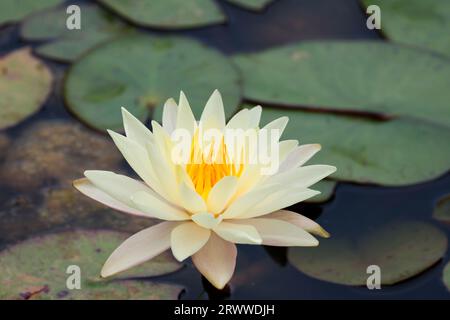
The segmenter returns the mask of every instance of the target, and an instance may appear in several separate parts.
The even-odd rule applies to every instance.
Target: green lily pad
[[[443,222],[450,223],[450,194],[449,194],[440,199],[439,200],[436,205],[434,210],[433,215],[434,218]]]
[[[155,276],[178,270],[181,265],[167,254],[158,257],[112,280],[101,279],[99,275],[102,266],[112,251],[126,238],[126,234],[110,231],[75,231],[48,235],[27,240],[4,250],[0,253],[0,262],[2,269],[0,276],[0,299],[176,299],[183,288],[177,285],[143,281],[121,280],[139,275]],[[65,284],[69,276],[66,272],[69,265],[76,265],[80,267],[81,281],[81,289],[69,290]]]
[[[390,224],[354,240],[350,239],[334,237],[321,241],[319,246],[314,248],[289,248],[288,259],[297,269],[314,278],[339,284],[350,285],[365,285],[368,277],[367,266],[376,265],[381,268],[381,285],[392,285],[415,276],[428,269],[441,259],[447,248],[447,239],[444,233],[432,225],[417,221],[403,221]]]
[[[420,0],[361,0],[366,9],[370,5],[376,5],[380,7],[381,13],[381,32],[393,41],[410,45],[423,47],[444,55],[450,58],[450,38],[447,31],[450,30],[450,5],[449,1],[433,0],[424,1]]]
[[[443,281],[448,290],[450,291],[450,263],[447,263],[444,269],[443,274]]]
[[[312,188],[312,189],[320,191],[321,193],[313,197],[306,200],[305,202],[312,203],[322,203],[328,201],[333,196],[337,183],[336,181],[326,179],[328,180],[322,180],[310,187]]]
[[[214,1],[210,0],[189,0],[191,1],[179,0],[149,1],[131,0],[125,1],[121,0],[97,0],[112,10],[125,19],[140,26],[167,29],[182,29],[200,27],[226,22],[226,18]]]
[[[80,8],[82,20],[81,29],[77,30],[68,30],[66,24],[67,15],[65,7],[61,7],[52,9],[38,13],[26,19],[21,27],[21,35],[25,40],[36,41],[51,41],[40,46],[35,50],[39,55],[60,61],[71,62],[78,58],[84,53],[95,46],[107,41],[121,34],[130,30],[124,23],[107,12],[94,5],[81,5]]]
[[[229,2],[236,5],[249,10],[258,11],[262,10],[272,2],[275,0],[226,0]]]
[[[13,126],[17,124],[38,111],[41,106],[46,99],[51,89],[53,77],[49,69],[40,61],[32,56],[29,48],[23,48],[12,52],[0,58],[0,129],[2,129]]]
[[[377,114],[386,117],[406,115],[450,126],[450,92],[448,88],[450,81],[450,61],[424,51],[379,41],[329,41],[325,42],[307,42],[268,50],[258,53],[237,55],[234,60],[242,71],[245,97],[256,102],[308,108]]]
[[[102,170],[118,171],[123,161],[123,157],[117,149],[111,139],[104,136],[88,130],[80,124],[54,120],[37,122],[28,127],[10,146],[0,169],[0,181],[4,184],[19,190],[33,190],[47,184],[52,184],[56,181],[71,186],[73,180],[82,177],[85,168],[94,168]]]
[[[144,122],[154,107],[161,106],[170,97],[178,98],[181,89],[186,94],[195,114],[199,115],[209,97],[216,88],[220,89],[223,97],[227,115],[231,115],[236,108],[240,100],[239,75],[230,61],[217,51],[208,48],[193,40],[181,38],[156,37],[139,34],[112,41],[92,51],[71,67],[65,83],[65,95],[68,108],[83,121],[89,125],[98,129],[114,129],[119,130],[123,127],[120,109],[123,105],[133,114]]]
[[[40,1],[32,0],[2,0],[0,3],[0,25],[7,23],[10,23],[18,21],[30,14],[37,11],[51,7],[63,2],[63,0],[38,0]]]
[[[286,109],[264,108],[262,114],[263,122],[267,122],[282,116],[289,116],[290,122],[282,135],[286,139],[297,139],[303,143],[318,143],[322,144],[322,149],[310,162],[335,165],[338,169],[331,177],[336,180],[364,183],[370,183],[389,186],[403,186],[431,180],[444,174],[450,169],[450,127],[435,125],[413,119],[399,118],[388,121],[377,121],[341,115]]]

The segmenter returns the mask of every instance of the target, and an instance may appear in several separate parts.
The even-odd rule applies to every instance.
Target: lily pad
[[[400,186],[413,184],[431,180],[444,174],[450,169],[450,127],[435,125],[413,119],[399,118],[388,121],[378,121],[341,115],[286,109],[264,108],[262,114],[263,122],[268,122],[278,117],[285,116],[289,117],[290,123],[285,130],[283,135],[284,139],[297,139],[303,143],[318,143],[322,144],[322,150],[312,159],[311,163],[323,163],[337,166],[337,170],[331,177],[336,180],[392,186]]]
[[[21,35],[25,40],[34,41],[45,41],[49,40],[51,41],[40,46],[35,50],[39,55],[60,61],[71,62],[78,58],[84,53],[95,46],[107,41],[131,29],[118,19],[113,16],[109,13],[95,5],[81,5],[80,8],[82,20],[81,25],[81,29],[69,30],[66,25],[67,14],[65,7],[61,7],[55,8],[35,14],[25,20],[21,27]]]
[[[320,42],[306,42],[268,50],[258,53],[237,55],[234,60],[242,71],[245,98],[258,102],[296,107],[365,113],[388,117],[406,115],[450,126],[450,92],[448,88],[450,81],[450,61],[428,52],[404,46],[396,45],[380,41],[324,41]]]
[[[433,215],[434,218],[443,222],[450,223],[450,194],[445,196],[438,201],[434,210]]]
[[[448,290],[450,291],[450,263],[447,263],[444,269],[443,274],[443,281]]]
[[[336,181],[330,180],[322,180],[315,184],[311,187],[312,189],[320,191],[321,193],[313,197],[306,200],[305,202],[312,203],[320,203],[328,201],[333,196],[337,183]]]
[[[14,22],[19,21],[28,15],[34,12],[47,8],[54,6],[64,1],[65,0],[38,0],[40,1],[32,0],[19,0],[21,1],[13,0],[2,0],[0,3],[0,25]]]
[[[193,40],[173,37],[157,37],[139,34],[112,41],[92,51],[72,66],[65,81],[65,95],[68,108],[83,121],[89,125],[98,129],[123,129],[120,107],[125,106],[130,112],[143,121],[147,118],[154,107],[161,106],[169,97],[178,97],[181,90],[185,92],[197,117],[203,109],[204,105],[215,88],[220,89],[223,97],[227,115],[231,115],[236,108],[240,100],[239,75],[230,61],[219,52],[208,48]]]
[[[97,0],[112,10],[125,19],[140,26],[167,29],[182,29],[200,27],[226,22],[226,18],[217,5],[214,0],[189,0],[191,1],[179,0],[149,1],[131,0],[125,1],[121,0]]]
[[[272,2],[275,0],[226,0],[229,2],[236,5],[249,10],[258,11],[262,10],[266,7]]]
[[[0,276],[0,299],[176,299],[183,288],[177,285],[143,281],[121,280],[115,279],[111,280],[101,279],[99,275],[102,265],[112,251],[126,238],[126,234],[109,231],[75,231],[48,235],[31,239],[5,249],[0,254],[0,262],[2,269]],[[180,264],[166,254],[147,262],[133,270],[140,276],[145,271],[146,276],[156,276],[180,269]],[[69,265],[75,265],[80,268],[81,282],[81,289],[69,290],[65,284],[69,276],[66,272]],[[133,277],[133,273],[121,274],[120,279]]]
[[[32,190],[46,184],[51,184],[59,182],[71,185],[72,181],[82,176],[84,171],[89,168],[117,171],[123,162],[123,157],[110,139],[88,130],[80,124],[61,121],[52,120],[39,122],[27,128],[14,142],[9,148],[3,164],[0,168],[0,181],[11,187],[22,190]]]
[[[375,230],[370,234],[364,235],[356,240],[334,237],[322,241],[317,248],[289,248],[288,259],[297,269],[314,278],[339,284],[350,285],[365,285],[368,277],[367,266],[376,265],[381,268],[381,285],[392,285],[418,275],[432,266],[442,258],[447,248],[447,239],[444,233],[430,224],[417,221],[405,221],[391,223],[379,230]]]
[[[450,5],[449,1],[433,0],[424,1],[420,0],[361,0],[364,6],[375,5],[379,6],[381,11],[381,32],[393,41],[426,48],[444,55],[450,58],[450,38],[447,31],[450,30]]]
[[[32,56],[30,52],[30,48],[22,48],[8,54],[0,59],[0,129],[2,129],[13,126],[17,124],[38,111],[42,104],[46,99],[51,89],[52,83],[52,75],[49,69],[40,61]]]

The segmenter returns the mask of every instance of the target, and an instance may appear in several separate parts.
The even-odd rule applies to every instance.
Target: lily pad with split
[[[0,299],[176,299],[183,288],[179,285],[147,281],[127,280],[134,277],[162,275],[177,270],[182,266],[166,253],[160,256],[110,280],[100,278],[99,276],[102,265],[109,255],[128,235],[111,231],[74,231],[47,235],[27,240],[4,250],[0,253],[0,262],[2,269],[0,276]],[[66,273],[67,268],[74,265],[80,267],[81,283],[81,290],[68,290],[66,282],[70,274]]]
[[[125,19],[135,24],[145,27],[151,27],[161,29],[181,29],[201,27],[225,22],[226,18],[214,0],[191,0],[187,1],[183,0],[147,1],[135,0],[130,0],[126,1],[120,0],[97,0],[101,3]]]
[[[37,112],[46,99],[51,89],[53,77],[51,71],[42,62],[31,55],[30,48],[22,48],[14,51],[0,58],[0,129],[4,129],[15,125]]]
[[[40,1],[32,0],[2,0],[0,3],[0,25],[7,23],[11,23],[19,21],[28,15],[34,12],[51,7],[63,2],[63,0],[38,0]]]
[[[392,186],[401,186],[414,184],[434,179],[446,173],[450,168],[450,128],[412,119],[400,118],[387,121],[378,121],[348,116],[288,109],[263,108],[262,121],[266,123],[281,116],[289,116],[290,122],[283,134],[283,139],[296,139],[305,144],[310,143],[318,143],[322,144],[322,150],[311,160],[312,164],[316,163],[321,164],[325,163],[336,166],[337,170],[331,177],[336,180]]]
[[[122,130],[122,119],[120,109],[123,105],[134,115],[142,121],[146,119],[155,107],[163,105],[169,97],[178,97],[181,90],[185,91],[196,117],[200,115],[204,105],[214,89],[220,88],[226,109],[227,115],[231,115],[240,100],[239,75],[230,61],[218,51],[206,47],[194,40],[176,37],[160,37],[137,34],[112,41],[92,51],[72,66],[68,74],[65,84],[65,95],[68,107],[76,116],[89,125],[101,130],[108,129]]]
[[[438,200],[433,213],[433,217],[438,220],[443,222],[450,223],[450,195],[447,195]]]
[[[266,7],[272,2],[275,0],[226,0],[229,2],[236,5],[248,10],[257,11],[263,10]]]
[[[69,30],[66,25],[67,15],[65,7],[60,7],[40,12],[26,19],[22,25],[20,30],[22,38],[29,41],[49,41],[37,47],[36,52],[42,56],[60,61],[69,62],[73,61],[90,49],[123,33],[132,30],[117,18],[95,5],[90,4],[80,5],[82,21],[81,29]]]
[[[379,7],[381,12],[381,32],[387,37],[395,42],[422,47],[446,56],[450,58],[450,38],[447,31],[450,30],[450,1],[434,0],[423,1],[421,0],[360,0],[365,8],[371,5],[375,5]]]
[[[363,113],[384,117],[409,116],[435,123],[450,126],[450,92],[448,88],[450,81],[450,61],[425,51],[380,41],[313,41],[276,48],[256,53],[236,55],[234,60],[242,71],[245,98],[261,103],[293,107]]]
[[[432,225],[417,221],[400,221],[389,224],[382,228],[362,236],[358,239],[342,238],[335,236],[326,240],[322,240],[319,246],[314,248],[290,248],[288,254],[289,261],[299,270],[309,276],[321,280],[339,284],[360,286],[365,285],[368,277],[367,270],[368,266],[373,265],[379,266],[381,270],[381,285],[392,285],[418,275],[434,265],[444,256],[447,248],[447,239],[444,233]]]

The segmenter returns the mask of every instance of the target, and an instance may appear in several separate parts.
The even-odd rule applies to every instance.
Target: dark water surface
[[[158,280],[183,284],[187,290],[182,294],[181,299],[211,298],[254,299],[354,298],[366,299],[431,298],[450,298],[450,294],[442,283],[442,270],[448,255],[434,266],[418,276],[393,286],[386,286],[381,290],[370,291],[362,287],[352,287],[327,283],[306,276],[287,263],[285,248],[265,248],[261,246],[246,246],[240,245],[236,273],[229,288],[220,292],[208,285],[190,263],[179,272],[158,278]],[[179,32],[156,32],[166,34],[180,34],[195,38],[228,54],[239,52],[255,51],[301,40],[320,39],[381,39],[378,33],[367,29],[365,16],[356,0],[277,0],[262,13],[254,13],[240,9],[230,4],[219,2],[230,21],[224,25]],[[402,218],[411,218],[434,223],[450,237],[450,229],[431,218],[434,205],[440,197],[450,192],[450,173],[435,181],[403,188],[386,188],[340,183],[332,200],[322,205],[297,205],[294,210],[314,218],[333,235],[348,234],[359,235],[374,229],[382,222]],[[61,93],[61,82],[59,81],[47,102],[39,113],[18,126],[6,132],[13,137],[37,120],[57,118],[75,120],[64,108]],[[20,41],[17,25],[0,29],[0,55],[28,44]],[[63,76],[66,65],[45,60],[52,68],[57,79]],[[14,194],[10,190],[0,189],[0,201]],[[0,247],[7,245],[4,241]]]

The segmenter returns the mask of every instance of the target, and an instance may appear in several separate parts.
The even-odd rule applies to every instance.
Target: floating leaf
[[[290,122],[283,134],[285,139],[297,139],[303,143],[318,143],[322,144],[322,149],[310,162],[334,165],[338,168],[331,178],[338,180],[394,186],[408,185],[431,180],[444,174],[450,169],[450,127],[435,125],[412,119],[400,118],[387,121],[376,121],[340,115],[284,109],[264,108],[262,115],[263,121],[267,122],[282,116],[289,116]]]
[[[420,0],[361,0],[364,6],[376,5],[379,6],[381,13],[381,31],[390,39],[397,42],[411,45],[423,47],[450,57],[450,38],[447,31],[450,30],[450,2],[439,0],[430,0],[426,1]]]
[[[76,231],[48,235],[27,240],[2,251],[0,255],[0,263],[2,270],[0,277],[0,299],[176,299],[182,289],[180,286],[146,281],[114,280],[102,280],[99,276],[102,265],[114,249],[128,236],[121,233],[109,231]],[[142,275],[144,271],[147,276],[159,275],[178,270],[181,266],[166,253],[134,269],[135,274]],[[81,290],[69,290],[66,285],[68,275],[65,270],[72,265],[79,266],[81,273]],[[133,275],[130,270],[125,276],[132,277]],[[124,273],[120,278],[125,277]]]
[[[443,274],[443,281],[448,290],[450,291],[450,263],[447,263],[444,269]]]
[[[438,220],[445,222],[450,223],[450,194],[449,194],[440,199],[436,205],[436,206],[433,213],[433,217]]]
[[[231,115],[240,100],[239,75],[229,60],[217,51],[207,48],[195,41],[181,38],[153,37],[146,35],[134,35],[115,40],[104,45],[85,56],[70,69],[65,85],[65,92],[68,108],[82,120],[89,125],[99,129],[122,129],[122,123],[120,107],[124,106],[139,119],[145,120],[153,107],[160,106],[170,97],[177,98],[181,89],[185,92],[196,115],[200,113],[214,89],[219,88],[223,96],[227,114]]]
[[[32,56],[29,48],[24,48],[12,52],[0,59],[0,130],[17,124],[38,111],[43,102],[45,101],[51,89],[52,81],[52,75],[49,69],[43,63]]]
[[[290,248],[288,254],[289,261],[299,270],[312,277],[322,280],[345,285],[366,285],[367,277],[367,266],[376,265],[381,268],[381,285],[391,285],[410,278],[419,274],[434,265],[445,254],[447,247],[447,239],[444,233],[430,224],[416,221],[404,221],[390,224],[379,230],[374,230],[371,234],[362,236],[356,240],[339,238],[335,236],[329,239],[321,241],[319,246],[315,248]]]
[[[4,184],[22,190],[32,190],[46,183],[52,183],[56,180],[71,186],[72,180],[82,177],[84,170],[91,168],[116,171],[123,162],[123,158],[110,139],[90,131],[78,124],[52,120],[39,122],[26,129],[10,147],[3,164],[0,168],[0,181]]]
[[[56,8],[41,12],[26,19],[22,25],[21,30],[21,35],[24,39],[34,41],[44,41],[51,40],[51,42],[41,45],[37,48],[36,52],[42,56],[62,61],[70,62],[78,58],[84,53],[95,46],[130,30],[130,28],[107,12],[94,5],[81,5],[80,10],[82,18],[81,29],[69,30],[66,25],[67,16],[65,7]]]
[[[149,1],[133,0],[125,1],[121,0],[97,0],[124,18],[138,25],[146,27],[152,27],[164,29],[181,29],[199,27],[226,22],[226,18],[213,0],[189,0],[191,1],[179,0]]]
[[[450,83],[450,61],[423,51],[379,41],[329,41],[327,42],[307,42],[264,51],[260,53],[237,55],[235,60],[242,72],[244,83],[244,97],[258,102],[310,108],[376,113],[387,116],[407,115],[450,126],[450,91],[448,87]]]
[[[0,3],[0,25],[5,23],[9,23],[19,21],[31,13],[47,8],[52,7],[64,1],[62,0],[38,0],[40,1],[32,0],[2,0]]]
[[[320,203],[328,201],[333,195],[337,184],[336,181],[330,180],[322,180],[310,187],[312,188],[312,189],[320,191],[321,193],[313,197],[306,200],[305,202],[314,203]]]
[[[263,9],[267,6],[272,2],[275,0],[226,0],[229,2],[244,8],[250,10],[258,11]]]

